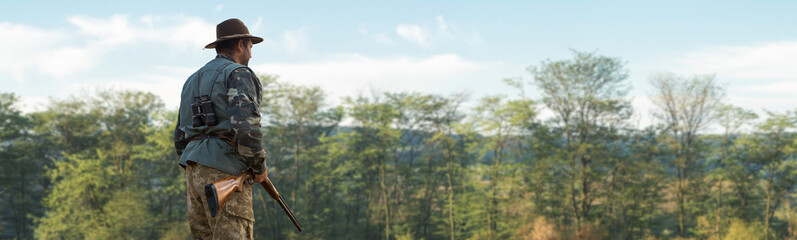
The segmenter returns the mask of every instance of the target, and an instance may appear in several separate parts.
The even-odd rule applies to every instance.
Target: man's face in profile
[[[244,46],[243,49],[243,51],[240,58],[241,64],[245,66],[248,66],[248,62],[251,58],[252,57],[251,50],[253,45],[251,41],[252,40],[246,39],[242,41]]]

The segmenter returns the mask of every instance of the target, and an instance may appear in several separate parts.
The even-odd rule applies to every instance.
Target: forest
[[[453,239],[797,239],[797,160],[797,112],[754,111],[727,104],[726,87],[714,74],[689,76],[666,72],[647,76],[656,110],[651,113],[635,113],[631,104],[629,74],[621,58],[574,50],[571,59],[547,60],[528,67],[529,79],[484,80],[508,85],[518,94],[481,96],[459,91],[445,95],[416,92],[386,92],[344,97],[335,106],[321,87],[292,84],[268,73],[259,76],[263,86],[262,129],[270,177],[303,226],[305,231],[298,233],[278,205],[261,188],[254,188],[255,235],[256,239]],[[169,108],[153,93],[121,89],[99,89],[84,95],[52,100],[41,110],[23,114],[21,97],[13,93],[0,94],[0,239],[189,239],[184,171],[178,164],[172,138],[178,111]],[[633,114],[651,114],[658,124],[640,127],[632,119]],[[540,96],[526,95],[533,88]]]

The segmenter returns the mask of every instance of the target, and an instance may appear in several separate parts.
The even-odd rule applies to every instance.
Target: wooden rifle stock
[[[236,176],[231,176],[217,181],[211,184],[205,185],[205,191],[206,197],[212,217],[215,217],[219,211],[234,192],[240,192],[244,183],[251,183],[253,178],[252,174],[248,171]],[[302,231],[302,227],[280,195],[269,178],[267,178],[260,184],[272,198],[277,201],[300,233]]]

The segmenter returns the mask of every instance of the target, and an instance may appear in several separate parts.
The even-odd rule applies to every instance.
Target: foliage
[[[468,93],[444,95],[409,92],[397,92],[342,98],[339,105],[332,106],[322,88],[289,84],[272,75],[261,76],[264,100],[262,106],[264,146],[268,153],[269,175],[304,226],[304,232],[296,232],[281,210],[263,190],[254,190],[255,236],[276,239],[743,239],[796,239],[797,215],[792,208],[797,202],[796,113],[770,112],[760,120],[751,111],[720,103],[724,92],[713,75],[689,77],[661,73],[652,77],[660,124],[637,130],[627,123],[632,113],[625,63],[618,58],[574,51],[572,59],[545,61],[529,69],[541,96],[534,100],[521,78],[503,80],[520,93],[516,96],[498,95],[481,97],[470,103]],[[102,89],[88,95],[51,101],[44,111],[24,113],[17,108],[20,98],[10,93],[0,95],[0,239],[189,239],[186,215],[184,171],[177,165],[172,139],[177,112],[164,109],[160,100],[151,93]],[[705,131],[716,122],[721,132]]]
[[[732,219],[728,232],[723,240],[740,240],[759,239],[763,239],[768,237],[768,231],[761,222],[756,221],[751,223],[746,222],[740,219]]]

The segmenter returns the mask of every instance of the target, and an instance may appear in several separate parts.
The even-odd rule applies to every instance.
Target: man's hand
[[[267,168],[262,172],[264,173],[259,174],[255,174],[253,179],[254,183],[261,183],[265,181],[265,180],[268,176],[268,168]]]

